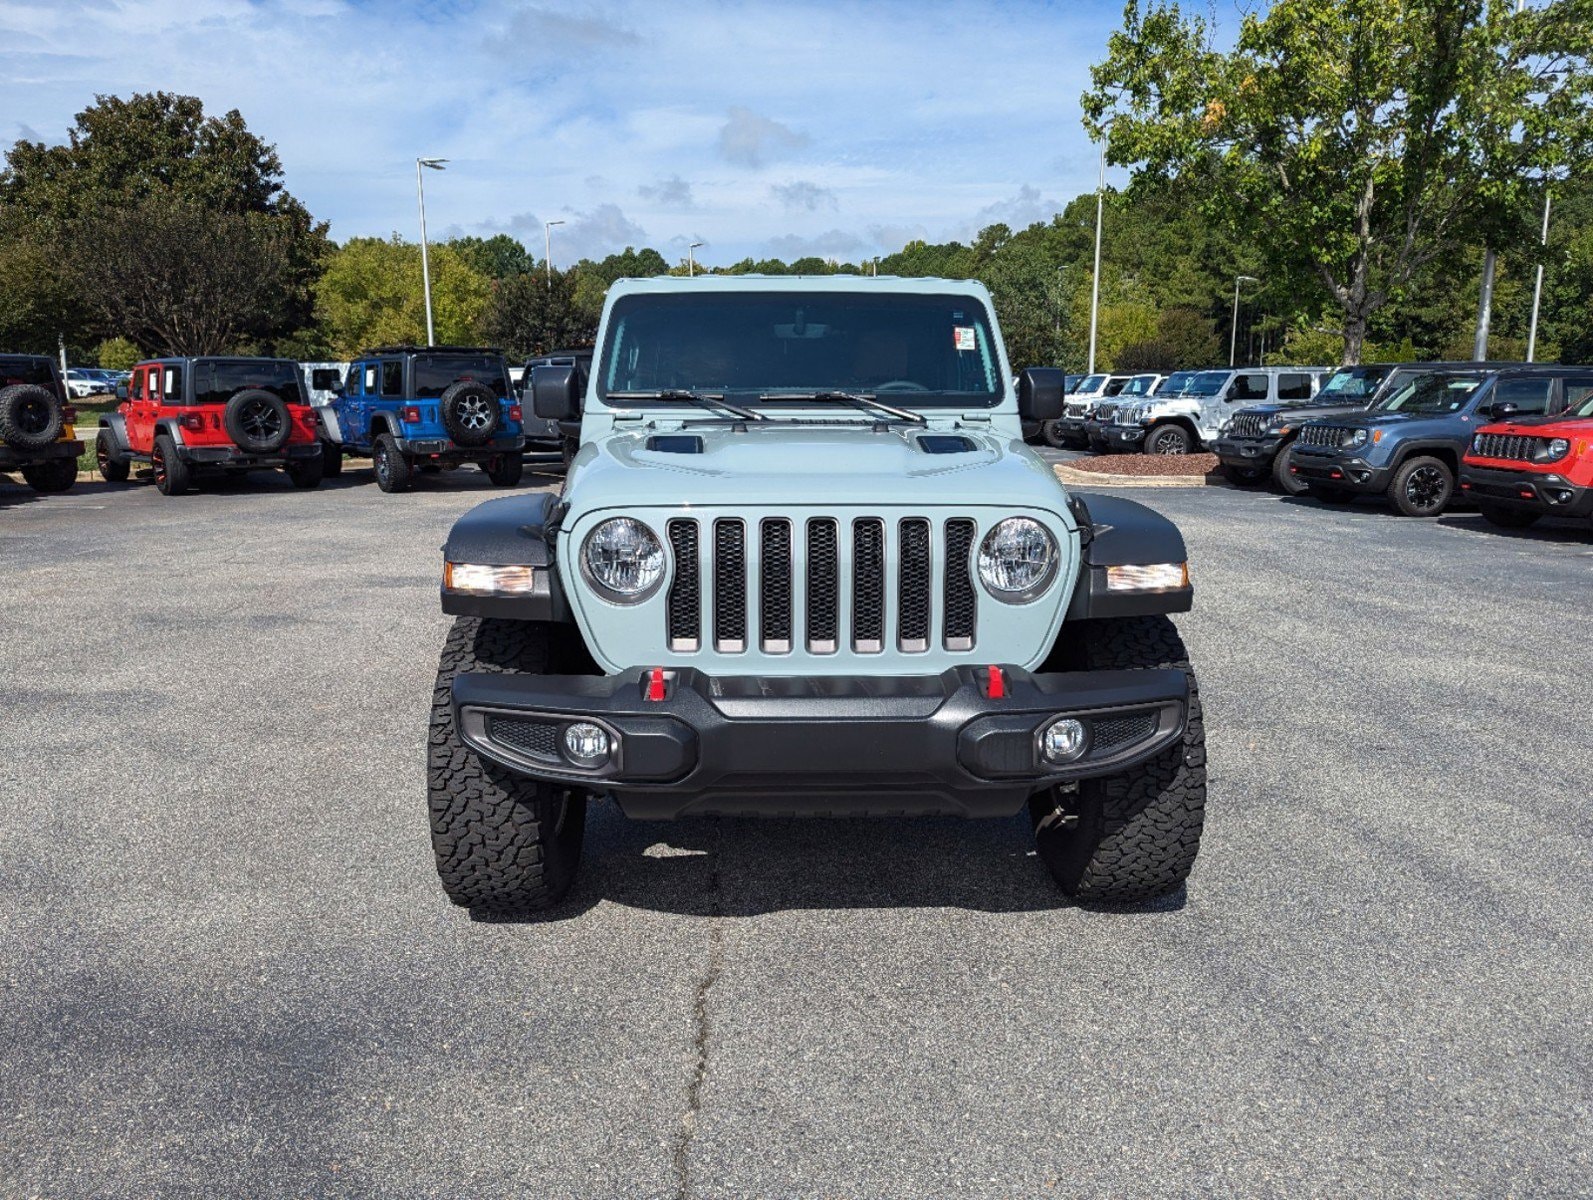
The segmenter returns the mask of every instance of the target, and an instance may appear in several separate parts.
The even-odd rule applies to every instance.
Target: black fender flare
[[[113,412],[100,415],[96,435],[96,439],[107,439],[111,454],[117,462],[124,460],[129,453],[130,445],[127,433],[125,415],[119,412]]]
[[[167,418],[158,420],[155,424],[152,433],[152,447],[154,438],[164,434],[171,438],[178,450],[186,450],[186,444],[182,434],[180,422],[174,419]]]
[[[552,493],[511,496],[487,501],[466,512],[454,523],[442,548],[445,563],[493,566],[523,566],[533,568],[533,591],[516,595],[470,595],[448,591],[445,584],[441,593],[442,610],[449,615],[565,623],[573,621],[559,579],[554,542],[565,507]]]
[[[377,437],[385,432],[402,441],[403,437],[396,414],[383,410],[374,412],[371,416],[369,438],[373,446]]]
[[[1172,521],[1142,504],[1119,497],[1071,492],[1069,506],[1080,529],[1083,562],[1065,620],[1070,621],[1187,612],[1193,607],[1193,585],[1155,592],[1113,592],[1107,586],[1107,567],[1114,566],[1188,562],[1184,537]]]

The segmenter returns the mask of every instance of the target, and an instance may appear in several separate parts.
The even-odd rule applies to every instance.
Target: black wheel
[[[382,491],[390,493],[402,492],[409,488],[412,476],[411,464],[398,447],[392,434],[383,433],[376,438],[373,450],[373,463],[378,485]]]
[[[1495,505],[1481,505],[1480,513],[1487,522],[1499,528],[1520,530],[1531,527],[1539,520],[1542,514],[1525,510],[1506,508]]]
[[[509,487],[517,486],[522,480],[524,468],[523,454],[519,450],[489,457],[484,468],[494,486]]]
[[[294,487],[300,489],[313,489],[321,483],[324,472],[324,459],[320,454],[306,459],[290,460],[285,466],[285,471]]]
[[[1309,484],[1309,492],[1312,497],[1326,504],[1339,505],[1346,505],[1352,503],[1356,498],[1356,493],[1345,489],[1315,484]]]
[[[322,453],[322,477],[337,477],[342,474],[344,459],[341,445],[330,441],[322,441],[321,445]]]
[[[1071,440],[1063,435],[1058,420],[1048,420],[1041,423],[1041,436],[1044,443],[1053,448],[1068,448]]]
[[[61,401],[46,387],[28,384],[17,384],[0,389],[0,441],[18,450],[39,450],[57,441],[64,430],[64,415]]]
[[[549,627],[529,622],[461,618],[456,621],[443,647],[434,695],[428,739],[428,804],[436,866],[445,892],[454,903],[485,913],[507,915],[547,908],[562,899],[576,877],[584,839],[586,795],[525,778],[480,757],[461,741],[453,724],[452,683],[458,672],[540,675],[549,669]]]
[[[1301,495],[1309,489],[1307,483],[1291,471],[1292,442],[1280,448],[1274,458],[1271,470],[1272,479],[1275,487],[1286,495]]]
[[[1190,708],[1183,740],[1125,775],[1080,782],[1075,792],[1052,788],[1031,798],[1029,807],[1040,857],[1063,892],[1077,899],[1123,903],[1143,901],[1176,889],[1187,878],[1197,855],[1203,825],[1206,785],[1203,717],[1195,675],[1190,671]],[[1186,651],[1175,626],[1163,615],[1088,622],[1082,647],[1083,665],[1092,670],[1189,668]]]
[[[1155,455],[1179,456],[1191,453],[1193,449],[1193,439],[1187,430],[1177,425],[1162,425],[1152,429],[1145,439],[1145,453]]]
[[[153,441],[152,460],[154,480],[158,490],[165,496],[175,496],[186,492],[192,484],[192,471],[169,435],[161,434]]]
[[[472,380],[460,380],[446,389],[438,401],[443,425],[453,440],[461,446],[484,446],[498,432],[503,420],[502,405],[490,386]]]
[[[75,483],[77,476],[77,461],[72,458],[62,458],[23,466],[20,471],[24,479],[35,491],[42,493],[58,493],[67,491]]]
[[[119,454],[114,444],[114,437],[108,426],[101,426],[98,431],[95,441],[95,456],[98,469],[102,477],[109,482],[124,482],[128,480],[131,470],[131,464]]]
[[[1238,466],[1223,463],[1222,468],[1223,475],[1232,483],[1242,486],[1252,486],[1262,481],[1265,477],[1265,471],[1257,468]]]
[[[1389,486],[1388,494],[1398,511],[1407,516],[1416,517],[1436,517],[1444,511],[1454,491],[1454,477],[1449,467],[1440,460],[1429,456],[1418,456],[1410,459],[1400,466]]]
[[[223,412],[223,425],[228,435],[238,447],[250,453],[269,454],[279,451],[286,444],[291,432],[290,416],[285,402],[278,396],[262,389],[248,388],[235,393],[227,402]]]

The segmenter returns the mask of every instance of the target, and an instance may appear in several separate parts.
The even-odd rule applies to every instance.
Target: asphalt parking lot
[[[147,486],[90,485],[47,499],[0,479],[0,799],[10,820],[0,843],[0,1194],[11,1197],[192,1195],[993,1197],[1138,1194],[1571,1195],[1593,1192],[1593,738],[1589,732],[1591,536],[1569,525],[1504,535],[1465,512],[1430,523],[1215,487],[1131,492],[1181,523],[1191,546],[1198,608],[1180,621],[1203,681],[1211,759],[1207,837],[1187,893],[1144,912],[1082,911],[1061,899],[1032,854],[1027,821],[627,823],[611,805],[592,810],[585,872],[566,908],[537,923],[479,924],[445,902],[433,872],[424,811],[423,737],[436,654],[447,624],[436,603],[439,546],[454,516],[495,491],[473,470],[391,497],[354,470],[320,492],[295,492],[279,479],[171,501]]]

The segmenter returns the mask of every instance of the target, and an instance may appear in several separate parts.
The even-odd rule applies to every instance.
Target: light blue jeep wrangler
[[[1063,373],[1040,367],[1013,378],[985,287],[965,280],[746,276],[619,281],[608,294],[590,376],[568,367],[538,367],[530,388],[537,416],[558,421],[583,411],[580,445],[561,492],[487,501],[456,522],[444,548],[443,609],[457,618],[442,652],[429,735],[429,803],[438,872],[454,903],[507,913],[556,903],[577,873],[587,801],[607,797],[636,819],[712,815],[1031,815],[1041,858],[1065,893],[1086,900],[1139,901],[1180,886],[1195,859],[1205,807],[1205,753],[1199,696],[1183,644],[1168,615],[1192,604],[1184,541],[1170,522],[1127,500],[1070,495],[1022,438],[1021,425],[1061,414]]]

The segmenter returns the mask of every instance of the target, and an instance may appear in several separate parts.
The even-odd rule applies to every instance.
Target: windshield
[[[1154,375],[1140,375],[1132,378],[1119,395],[1126,396],[1136,396],[1149,395],[1157,381],[1158,377]]]
[[[438,399],[454,383],[464,380],[478,382],[490,387],[498,398],[505,398],[509,392],[506,367],[501,357],[494,355],[451,354],[447,355],[418,355],[413,359],[412,376],[412,396],[419,399]]]
[[[18,357],[14,358],[0,358],[0,387],[7,387],[19,384],[41,386],[60,396],[60,390],[57,385],[51,359]]]
[[[1198,372],[1188,371],[1170,373],[1155,389],[1153,394],[1161,396],[1174,396],[1182,394],[1185,387],[1197,376]]]
[[[1194,373],[1175,394],[1206,397],[1218,394],[1230,378],[1231,373],[1226,371],[1203,371]]]
[[[744,405],[766,395],[837,391],[862,392],[908,407],[959,406],[993,407],[1002,399],[999,360],[986,312],[978,300],[956,295],[869,294],[816,292],[640,294],[623,297],[611,309],[606,340],[597,360],[599,395],[680,390],[726,397]],[[653,403],[643,396],[614,399],[615,406]]]
[[[1077,386],[1074,391],[1080,394],[1094,393],[1100,390],[1108,378],[1105,374],[1087,375]]]
[[[1388,374],[1390,369],[1385,367],[1344,368],[1334,372],[1318,393],[1318,398],[1339,398],[1346,399],[1369,398]]]
[[[1474,375],[1460,376],[1450,374],[1429,373],[1416,375],[1398,384],[1375,406],[1379,411],[1441,414],[1458,412],[1482,383],[1482,377]]]
[[[305,404],[299,370],[295,363],[284,361],[256,360],[199,362],[194,365],[194,403],[199,404],[223,404],[241,389],[258,389],[271,392],[288,404]]]

